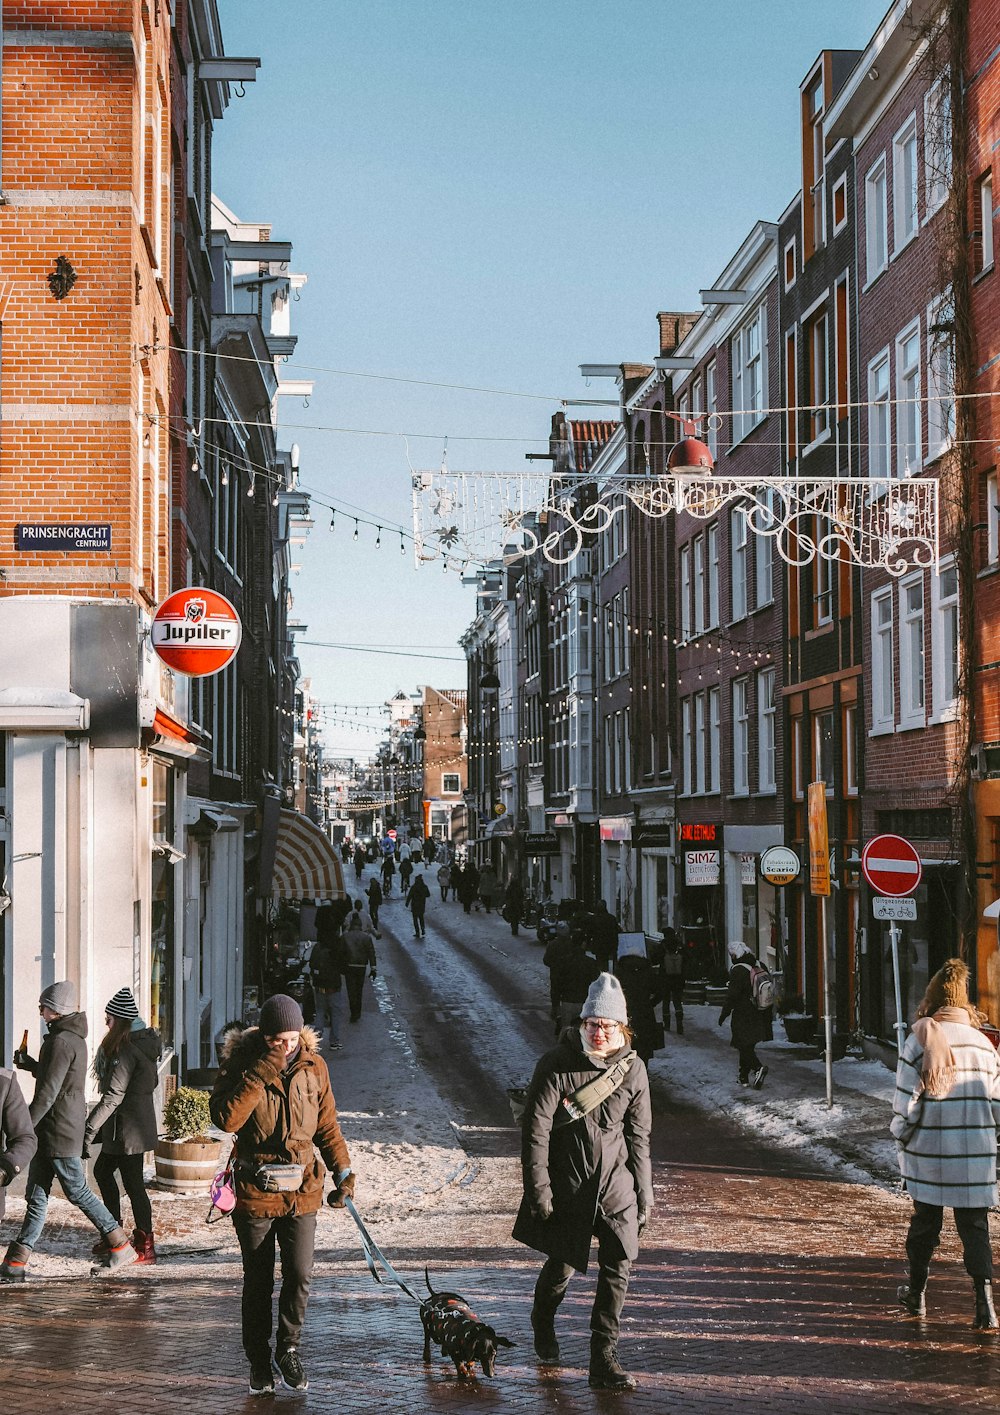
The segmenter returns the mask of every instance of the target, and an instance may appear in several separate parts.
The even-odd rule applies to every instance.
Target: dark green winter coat
[[[528,1089],[522,1131],[522,1167],[524,1194],[513,1232],[515,1240],[565,1262],[582,1273],[587,1269],[592,1239],[599,1211],[619,1238],[630,1260],[638,1256],[638,1209],[651,1210],[653,1197],[649,1148],[651,1113],[648,1077],[642,1060],[636,1055],[627,1076],[609,1098],[580,1120],[563,1122],[562,1099],[599,1076],[603,1071],[585,1055],[578,1028],[567,1028],[556,1047],[540,1059]],[[534,1218],[532,1210],[545,1201],[554,1206],[551,1219]]]
[[[87,1019],[85,1013],[77,1012],[54,1018],[48,1025],[47,1035],[42,1042],[37,1061],[31,1060],[22,1068],[34,1074],[36,1081],[34,1095],[29,1108],[30,1117],[38,1140],[38,1154],[50,1158],[79,1158],[82,1154],[86,1117],[85,1089],[87,1066]]]
[[[153,1097],[158,1085],[157,1065],[162,1049],[159,1034],[152,1028],[145,1027],[131,1032],[101,1083],[101,1098],[88,1117],[85,1138],[87,1146],[99,1141],[104,1153],[115,1155],[141,1154],[154,1148],[158,1137]]]

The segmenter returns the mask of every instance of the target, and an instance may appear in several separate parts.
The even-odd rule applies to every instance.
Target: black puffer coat
[[[30,1116],[38,1141],[38,1154],[52,1158],[79,1158],[82,1153],[86,1120],[85,1090],[87,1066],[87,1019],[85,1013],[77,1012],[54,1018],[41,1045],[37,1062],[32,1061],[24,1068],[32,1072],[36,1079],[35,1092],[29,1108]]]
[[[162,1050],[159,1034],[151,1028],[132,1031],[101,1083],[101,1098],[88,1118],[85,1139],[88,1146],[98,1140],[104,1153],[116,1155],[135,1155],[153,1149],[158,1138],[153,1098],[158,1083],[157,1066]]]
[[[757,965],[757,959],[747,951],[732,968],[729,975],[727,998],[719,1019],[720,1026],[731,1013],[732,1017],[731,1047],[738,1050],[748,1049],[765,1040],[773,1038],[772,1009],[760,1010],[753,1001],[751,967]]]
[[[0,1069],[0,1168],[3,1172],[0,1182],[0,1219],[5,1211],[6,1186],[30,1161],[37,1149],[37,1141],[31,1124],[27,1105],[21,1092],[17,1078],[10,1070]]]
[[[522,1136],[523,1198],[513,1232],[514,1239],[586,1272],[595,1225],[599,1210],[620,1239],[629,1259],[638,1257],[638,1208],[651,1211],[653,1195],[649,1151],[651,1112],[648,1077],[642,1060],[636,1055],[625,1079],[610,1097],[582,1119],[566,1123],[556,1118],[564,1114],[561,1099],[598,1077],[603,1070],[585,1055],[578,1028],[567,1028],[556,1047],[540,1059],[527,1093]],[[531,1211],[541,1200],[553,1203],[553,1217],[544,1221],[534,1218]]]

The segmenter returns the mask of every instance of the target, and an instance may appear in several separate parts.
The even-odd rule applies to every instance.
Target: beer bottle
[[[21,1044],[16,1054],[16,1058],[23,1059],[27,1057],[28,1051],[28,1028],[24,1029]]]

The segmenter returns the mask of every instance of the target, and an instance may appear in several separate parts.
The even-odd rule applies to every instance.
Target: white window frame
[[[844,714],[844,761],[845,765],[844,780],[845,796],[856,797],[858,793],[857,750],[857,706],[852,704],[845,707]]]
[[[441,791],[442,795],[457,795],[461,793],[461,777],[460,773],[442,772],[441,779]],[[453,786],[448,785],[449,780],[458,783]]]
[[[900,711],[899,731],[926,726],[927,715],[926,692],[926,642],[924,572],[922,570],[908,576],[899,583],[899,647]],[[910,606],[910,592],[919,588],[919,606]]]
[[[889,585],[871,596],[871,704],[872,736],[893,731],[895,726],[895,621],[893,588]]]
[[[896,476],[905,478],[917,474],[922,462],[922,440],[921,351],[920,322],[918,318],[898,335],[895,342],[896,394]],[[905,352],[909,345],[913,354],[908,357]]]
[[[834,576],[834,564],[827,556],[817,555],[814,562],[815,568],[815,608],[814,621],[816,628],[833,622]],[[817,540],[821,541],[831,534],[832,528],[829,518],[817,516],[816,521]]]
[[[693,759],[692,702],[691,698],[684,698],[681,704],[681,747],[682,769],[682,794],[687,796],[692,794],[693,772]]]
[[[831,726],[831,733],[835,735],[836,719],[833,708],[822,708],[813,715],[813,764],[811,776],[813,781],[823,781],[825,785],[825,794],[829,798],[835,794],[837,764],[834,735],[831,742],[830,757],[831,774],[829,780],[825,775],[823,769],[823,743],[821,727],[825,719],[829,719]]]
[[[979,212],[981,232],[981,261],[978,273],[984,274],[993,268],[995,251],[993,223],[993,178],[991,169],[979,180],[978,189]]]
[[[745,677],[732,680],[732,706],[733,710],[732,729],[733,751],[733,795],[738,796],[746,796],[750,793],[749,772],[750,757],[749,746],[749,679]]]
[[[776,715],[777,711],[775,695],[776,681],[776,672],[774,668],[760,670],[757,678],[758,791],[762,794],[776,794]]]
[[[865,249],[866,255],[865,284],[870,285],[888,266],[887,162],[884,152],[870,168],[865,179]]]
[[[706,532],[707,550],[708,603],[707,610],[709,628],[718,628],[720,621],[720,574],[719,551],[719,525],[717,521],[709,525]]]
[[[748,555],[748,530],[746,518],[741,510],[735,508],[730,511],[731,609],[731,622],[736,623],[747,617],[749,610]]]
[[[796,242],[794,237],[784,246],[783,257],[783,279],[785,292],[789,290],[794,286],[797,276],[797,263]],[[791,251],[791,279],[788,275],[789,267],[788,257]]]
[[[696,637],[706,630],[705,615],[705,538],[699,534],[691,543],[692,555],[693,628]]]
[[[926,361],[927,369],[927,462],[933,461],[952,446],[954,440],[956,419],[954,395],[955,373],[954,342],[953,336],[944,334],[936,328],[939,322],[951,323],[952,305],[949,296],[942,296],[929,304],[927,311]]]
[[[848,207],[847,176],[845,172],[836,182],[833,189],[831,215],[833,222],[833,234],[836,235],[846,227],[848,219]],[[844,195],[844,216],[840,222],[836,222],[836,215],[837,195],[842,190]]]
[[[912,113],[893,138],[893,256],[897,254],[916,237],[919,228],[918,209],[918,158],[916,114]]]
[[[958,571],[953,555],[941,561],[936,573],[931,574],[932,613],[931,618],[932,642],[932,675],[933,709],[932,721],[939,722],[956,719],[958,711],[958,685],[961,668],[960,657]]]
[[[764,420],[767,403],[767,335],[765,306],[762,302],[732,338],[732,371],[733,445],[737,444]]]
[[[708,779],[708,789],[711,794],[718,794],[721,790],[721,690],[717,685],[709,688],[707,693],[708,711],[709,768]]]
[[[952,162],[950,92],[940,78],[924,95],[924,133],[925,223],[931,219],[947,198],[951,180]]]
[[[691,552],[689,543],[680,548],[679,586],[681,641],[686,643],[691,637],[692,630],[691,595]]]
[[[705,371],[706,387],[706,442],[714,460],[718,455],[718,429],[713,420],[718,415],[717,362],[713,359],[708,364]]]
[[[830,405],[830,357],[831,331],[830,310],[825,305],[815,312],[807,321],[809,368],[809,385],[808,392],[810,437],[808,450],[814,444],[824,440],[829,436],[832,419],[832,411]]]
[[[891,442],[890,381],[890,361],[888,347],[870,361],[868,367],[868,471],[870,477],[887,478],[890,474]]]
[[[694,789],[697,794],[705,794],[707,773],[706,768],[707,745],[706,724],[706,701],[703,692],[694,696]]]
[[[991,471],[986,478],[987,555],[988,565],[1000,564],[1000,482],[996,471]]]
[[[774,541],[771,535],[758,533],[755,537],[755,608],[759,609],[772,603],[774,598],[773,553]],[[774,510],[775,492],[772,486],[764,486],[757,494],[757,500],[761,509],[758,514],[761,524],[774,524],[775,520]]]

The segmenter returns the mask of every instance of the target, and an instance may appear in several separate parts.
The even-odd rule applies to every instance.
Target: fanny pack
[[[252,1170],[252,1181],[257,1188],[268,1193],[275,1193],[296,1191],[301,1188],[304,1175],[304,1166],[291,1163],[265,1163]]]

